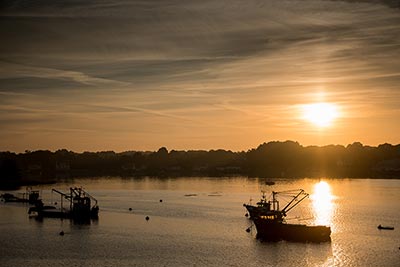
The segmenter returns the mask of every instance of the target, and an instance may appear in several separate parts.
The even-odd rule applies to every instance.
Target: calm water
[[[100,208],[99,220],[88,225],[74,225],[69,220],[45,219],[41,222],[28,217],[26,204],[0,203],[0,266],[258,266],[400,266],[400,180],[341,180],[327,179],[275,180],[275,185],[267,186],[264,179],[232,178],[228,179],[196,178],[159,179],[149,178],[136,180],[115,178],[77,180],[72,186],[82,186],[98,199]],[[332,229],[332,243],[310,244],[284,242],[264,243],[255,239],[255,227],[249,234],[244,230],[252,224],[244,215],[246,210],[241,206],[251,198],[254,203],[260,196],[260,190],[275,191],[303,188],[312,196],[287,215],[293,223],[328,224]],[[39,187],[46,203],[59,201],[58,195],[50,193],[51,188],[68,191],[70,184],[58,184]],[[395,226],[395,231],[380,231],[376,228],[378,224]],[[64,237],[58,234],[64,230]],[[146,216],[150,217],[149,221],[144,220]]]

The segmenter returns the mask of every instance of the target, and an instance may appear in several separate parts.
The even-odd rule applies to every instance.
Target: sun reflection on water
[[[332,217],[333,211],[333,196],[331,192],[331,188],[329,184],[324,181],[320,181],[314,185],[313,192],[310,196],[312,203],[314,216],[316,225],[330,225]]]

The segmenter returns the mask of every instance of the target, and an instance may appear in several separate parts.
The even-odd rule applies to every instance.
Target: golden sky
[[[125,150],[156,150],[160,147],[179,150],[202,149],[226,149],[237,151],[255,148],[261,143],[276,140],[294,140],[303,145],[347,144],[359,141],[367,145],[386,143],[400,144],[400,8],[396,1],[385,0],[335,1],[324,0],[316,1],[255,1],[210,1],[102,1],[86,0],[63,3],[44,0],[27,2],[5,1],[0,12],[0,137],[0,151],[53,150],[64,148],[75,151]],[[335,115],[322,126],[305,115],[308,106],[317,103],[335,108]],[[317,110],[318,116],[326,117],[323,110]]]

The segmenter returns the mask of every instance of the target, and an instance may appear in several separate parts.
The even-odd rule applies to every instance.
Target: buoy
[[[132,208],[129,208],[129,211],[132,211]]]
[[[64,231],[62,231],[58,234],[61,236],[65,235],[64,234]]]
[[[147,216],[144,218],[148,221],[150,219],[149,216]]]

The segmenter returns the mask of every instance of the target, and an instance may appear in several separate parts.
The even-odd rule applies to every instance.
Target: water
[[[50,192],[51,187],[66,191],[71,186],[82,186],[98,199],[100,208],[99,220],[88,225],[75,225],[68,220],[46,219],[40,222],[27,216],[28,205],[13,203],[0,203],[0,266],[400,266],[400,180],[348,179],[344,180],[326,179],[275,180],[275,185],[267,186],[264,179],[233,178],[225,179],[212,178],[140,179],[93,179],[77,180],[72,184],[60,184],[39,187],[46,202],[59,202],[59,196]],[[252,198],[254,203],[260,196],[260,190],[275,191],[304,188],[311,196],[288,214],[290,221],[314,224],[328,224],[332,227],[331,243],[312,244],[284,242],[269,243],[257,241],[255,227],[249,234],[245,230],[252,224],[246,217],[242,204]],[[376,228],[378,224],[394,226],[395,231],[380,231]],[[58,234],[64,230],[64,237]],[[146,216],[150,217],[149,221],[144,220]]]

